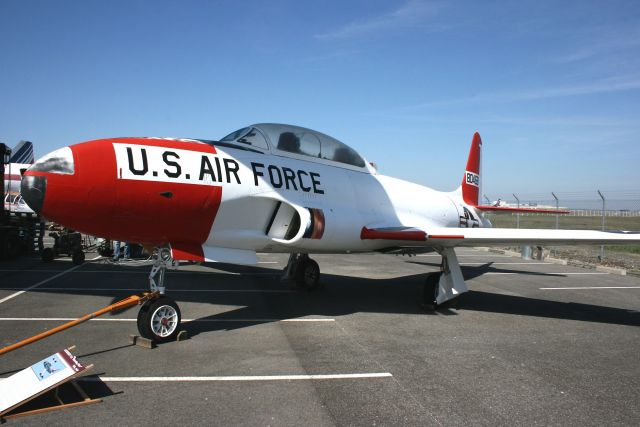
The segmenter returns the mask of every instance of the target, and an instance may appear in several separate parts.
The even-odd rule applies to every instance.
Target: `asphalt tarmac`
[[[5,378],[72,344],[81,362],[95,366],[82,383],[91,397],[102,398],[101,403],[9,420],[7,425],[174,425],[178,424],[306,426],[312,425],[640,425],[640,278],[527,260],[471,249],[457,250],[470,290],[455,309],[426,313],[419,303],[426,274],[438,269],[440,257],[428,254],[411,258],[377,254],[311,256],[320,264],[322,288],[313,292],[301,291],[279,279],[287,256],[262,254],[257,267],[191,265],[167,275],[168,294],[179,302],[189,339],[148,349],[128,344],[129,334],[136,334],[137,308],[89,322],[0,357],[0,378]],[[45,265],[34,257],[0,262],[0,346],[5,346],[110,304],[114,300],[145,289],[150,266],[133,263],[113,265],[99,258],[76,268],[65,257]]]

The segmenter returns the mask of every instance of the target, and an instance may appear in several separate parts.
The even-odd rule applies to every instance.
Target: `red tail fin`
[[[479,204],[480,184],[480,173],[481,151],[482,142],[479,134],[477,131],[473,137],[465,172],[462,181],[462,195],[464,202],[475,207]]]

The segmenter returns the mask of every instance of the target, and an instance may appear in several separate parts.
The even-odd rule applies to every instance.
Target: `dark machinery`
[[[82,264],[86,258],[83,249],[83,243],[81,233],[65,228],[48,233],[54,240],[54,244],[53,248],[44,248],[41,255],[44,262],[51,262],[53,259],[61,254],[71,255],[73,264],[78,265]]]
[[[44,225],[40,217],[34,214],[16,213],[9,210],[5,205],[5,192],[7,188],[7,184],[4,179],[6,166],[10,160],[11,150],[4,144],[0,142],[0,195],[3,202],[3,207],[0,211],[0,259],[12,257],[24,254],[32,253],[37,250],[42,250],[43,245]]]

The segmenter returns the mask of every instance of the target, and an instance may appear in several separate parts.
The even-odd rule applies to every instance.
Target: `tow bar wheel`
[[[174,339],[178,332],[178,327],[181,320],[181,314],[177,304],[172,299],[165,296],[162,296],[154,300],[147,301],[141,308],[138,314],[137,323],[139,332],[142,337],[154,340],[156,342],[166,342]]]

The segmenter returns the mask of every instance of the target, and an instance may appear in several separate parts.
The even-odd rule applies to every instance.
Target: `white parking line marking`
[[[548,274],[552,274],[569,275],[607,275],[610,273],[602,272],[562,272],[554,273],[552,272]]]
[[[595,286],[593,287],[552,287],[540,288],[538,289],[545,290],[578,290],[601,289],[640,289],[640,286]]]
[[[182,319],[182,323],[197,322],[268,322],[335,322],[335,318],[295,318],[287,319],[265,318],[242,318],[234,319],[228,318],[230,319]],[[25,318],[8,317],[4,318],[0,318],[0,321],[70,321],[77,320],[77,318],[64,318],[60,317],[40,318]],[[95,318],[88,321],[101,322],[136,322],[138,319],[126,318]]]
[[[55,279],[59,277],[75,270],[81,267],[83,265],[77,265],[61,272],[49,278],[39,282],[31,286],[21,290],[2,299],[0,299],[0,304],[1,304],[22,294],[38,287]],[[87,261],[93,261],[102,257],[98,256],[94,258]]]
[[[70,272],[80,267],[80,265],[71,268],[44,280],[24,289],[23,289],[0,300],[0,304],[1,304],[7,301],[23,294],[24,293],[29,291],[49,282]]]
[[[602,272],[541,272],[535,274],[546,275],[554,275],[558,276],[571,275],[607,275],[610,273]],[[508,275],[523,274],[527,274],[520,272],[487,272],[482,275]]]
[[[183,289],[171,288],[171,293],[188,292],[224,292],[247,293],[294,293],[299,292],[295,290],[251,289]],[[112,291],[143,292],[147,289],[133,288],[101,288],[79,287],[54,287],[50,288],[44,288],[40,290],[45,291]],[[0,288],[0,290],[13,290],[17,288]],[[20,291],[21,292],[25,292],[33,287]],[[53,276],[50,280],[58,276]],[[4,301],[0,299],[0,303]]]
[[[275,276],[283,274],[279,270],[273,269],[273,273],[269,272],[246,272],[242,273],[238,272],[229,272],[217,270],[205,271],[191,271],[187,270],[175,271],[168,271],[167,274],[178,274],[182,275],[197,274],[219,274],[232,275],[255,276]],[[148,275],[149,271],[109,270],[78,270],[73,273],[89,273],[94,274],[98,273],[119,274],[135,274]],[[0,269],[0,272],[12,272],[35,273],[51,273],[60,272],[60,270],[34,270],[12,269]]]
[[[280,262],[274,261],[259,261],[258,264],[277,264]]]
[[[55,273],[65,271],[63,270],[48,270],[28,269],[0,269],[0,272],[13,272],[34,273]]]
[[[491,262],[491,265],[550,265],[554,263],[540,262]],[[460,265],[484,265],[488,263],[486,262],[467,262],[463,263],[460,263]]]
[[[392,377],[392,373],[367,373],[345,374],[294,375],[279,375],[233,376],[195,376],[173,377],[85,377],[77,379],[80,381],[101,382],[179,382],[218,381],[263,381],[286,380],[315,380],[338,379],[352,379],[375,378],[381,378]]]
[[[459,253],[455,254],[459,257],[477,257],[486,258],[490,257],[501,258],[512,258],[511,256],[505,255],[491,254],[489,255],[481,253],[476,255],[477,254],[457,254]],[[439,257],[440,259],[441,255],[439,254],[418,254],[415,256],[420,257]]]

